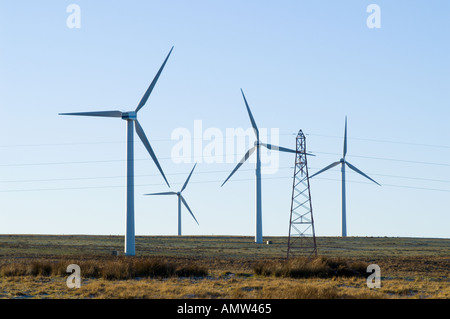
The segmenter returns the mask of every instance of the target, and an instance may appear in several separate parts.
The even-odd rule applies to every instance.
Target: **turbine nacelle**
[[[122,119],[125,120],[137,120],[137,112],[135,111],[132,111],[128,112],[123,112],[122,115]]]

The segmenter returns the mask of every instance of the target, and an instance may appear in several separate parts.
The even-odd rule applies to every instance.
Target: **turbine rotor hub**
[[[122,119],[127,120],[136,120],[137,118],[137,113],[134,111],[129,111],[131,112],[126,112],[122,113]]]

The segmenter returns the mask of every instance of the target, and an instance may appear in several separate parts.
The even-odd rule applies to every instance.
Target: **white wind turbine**
[[[197,220],[191,210],[183,196],[181,194],[186,187],[197,164],[195,164],[184,184],[180,191],[178,192],[163,192],[157,193],[143,194],[146,195],[177,195],[178,199],[178,236],[181,236],[182,232],[181,231],[181,202],[183,203],[185,207],[186,207],[197,224],[199,224]]]
[[[166,58],[141,100],[137,107],[134,111],[124,112],[116,110],[110,111],[83,112],[71,113],[60,113],[59,115],[91,116],[98,117],[105,117],[120,118],[127,121],[127,175],[126,220],[125,249],[125,254],[131,256],[135,256],[135,227],[134,204],[134,134],[133,129],[135,128],[136,132],[159,170],[168,186],[170,186],[166,178],[154,152],[142,128],[137,119],[137,112],[144,106],[156,84],[163,69],[174,47],[172,47]]]
[[[346,214],[346,200],[345,177],[345,164],[351,169],[375,183],[381,186],[380,184],[351,164],[345,159],[347,152],[347,116],[345,119],[344,146],[343,147],[343,157],[337,162],[335,162],[322,169],[309,177],[311,178],[319,174],[340,164],[341,164],[342,186],[342,237],[347,237]]]
[[[223,186],[230,178],[242,165],[253,153],[256,149],[256,193],[255,232],[255,243],[263,243],[262,224],[262,197],[261,190],[261,168],[260,147],[263,146],[271,150],[276,150],[284,152],[296,153],[296,151],[291,149],[286,148],[264,143],[261,142],[259,138],[259,131],[251,112],[244,94],[241,88],[241,92],[249,115],[252,126],[256,136],[256,140],[253,147],[248,150],[244,156],[221,186]]]

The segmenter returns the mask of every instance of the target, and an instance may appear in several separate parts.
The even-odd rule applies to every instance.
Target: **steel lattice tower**
[[[317,256],[317,249],[314,226],[311,197],[307,162],[306,141],[305,134],[300,130],[296,138],[296,155],[293,182],[289,231],[287,255],[287,259],[294,256],[307,255],[308,257]]]

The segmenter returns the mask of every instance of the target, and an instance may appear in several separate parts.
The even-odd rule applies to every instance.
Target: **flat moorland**
[[[292,299],[301,298],[412,298],[450,299],[450,239],[373,237],[317,237],[318,258],[307,258],[308,254],[299,251],[295,257],[286,261],[287,237],[266,237],[264,244],[255,244],[252,237],[234,236],[136,236],[136,257],[123,256],[123,236],[59,235],[0,235],[0,298],[68,298],[149,298],[153,299],[192,298]],[[82,282],[81,288],[68,288],[66,268],[70,264],[80,265]],[[377,264],[381,271],[381,288],[368,288],[366,267],[370,264]]]

